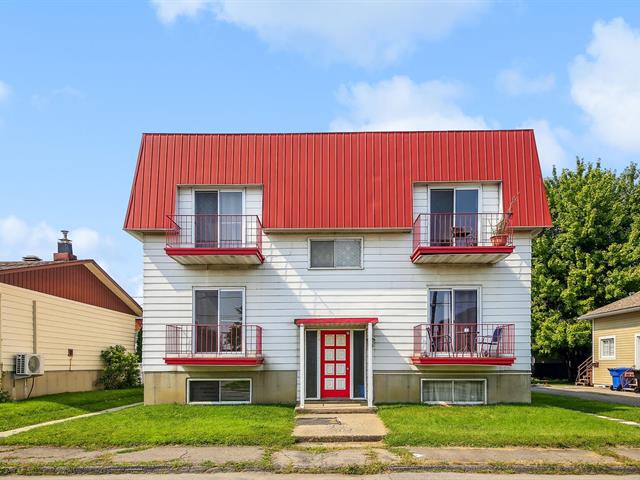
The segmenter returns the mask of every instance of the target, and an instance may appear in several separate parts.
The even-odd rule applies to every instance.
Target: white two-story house
[[[285,134],[143,134],[124,228],[144,244],[144,362],[146,403],[296,403],[302,408],[311,402],[350,399],[368,403],[407,402],[474,404],[529,401],[531,238],[551,223],[533,130],[504,131],[404,132]]]

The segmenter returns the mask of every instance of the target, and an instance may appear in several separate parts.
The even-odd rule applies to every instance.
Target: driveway
[[[620,392],[612,391],[608,389],[599,387],[587,387],[571,385],[551,385],[547,386],[539,385],[532,385],[532,392],[538,392],[556,395],[575,397],[587,400],[592,400],[632,406],[640,406],[640,394],[629,392]]]

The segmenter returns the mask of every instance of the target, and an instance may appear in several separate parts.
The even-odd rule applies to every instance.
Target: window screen
[[[361,267],[362,261],[362,241],[359,239],[343,239],[339,240],[311,240],[310,245],[310,264],[311,268],[357,268]]]
[[[247,378],[240,380],[188,380],[188,399],[189,403],[249,403],[251,399],[251,383]]]
[[[425,403],[439,403],[464,404],[481,404],[485,403],[485,380],[422,380],[422,401]]]

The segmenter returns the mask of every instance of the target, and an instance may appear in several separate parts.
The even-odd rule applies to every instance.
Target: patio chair
[[[481,354],[483,357],[499,356],[505,327],[503,326],[496,327],[491,335],[484,335],[478,336],[478,344],[480,348]]]
[[[453,348],[453,343],[451,335],[447,333],[449,325],[444,325],[435,324],[426,328],[427,332],[429,344],[429,353],[448,353],[450,357],[455,352]]]

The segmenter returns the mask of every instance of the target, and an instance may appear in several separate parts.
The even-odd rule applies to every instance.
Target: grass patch
[[[228,406],[166,405],[140,406],[108,414],[76,420],[33,430],[4,439],[0,443],[5,444],[66,446],[81,446],[87,448],[128,447],[143,445],[163,445],[172,444],[195,445],[254,445],[278,447],[289,445],[293,442],[291,435],[294,424],[294,409],[289,406],[272,406],[250,405]]]
[[[421,405],[392,405],[380,406],[378,412],[390,432],[386,438],[387,444],[393,446],[409,445],[498,447],[511,446],[600,448],[617,445],[640,446],[640,428],[624,425],[587,415],[579,408],[586,408],[571,398],[533,393],[531,405],[513,404],[463,407],[465,406],[446,407]],[[608,409],[615,409],[620,406],[605,404]]]
[[[609,403],[591,400],[586,400],[575,397],[557,395],[541,393],[534,393],[533,397],[545,402],[545,404],[568,409],[626,420],[640,422],[640,408],[636,406]]]
[[[0,403],[0,431],[4,431],[25,426],[102,410],[143,401],[143,391],[141,387],[133,389],[113,390],[104,390],[85,392],[66,393],[46,396],[15,402]]]

